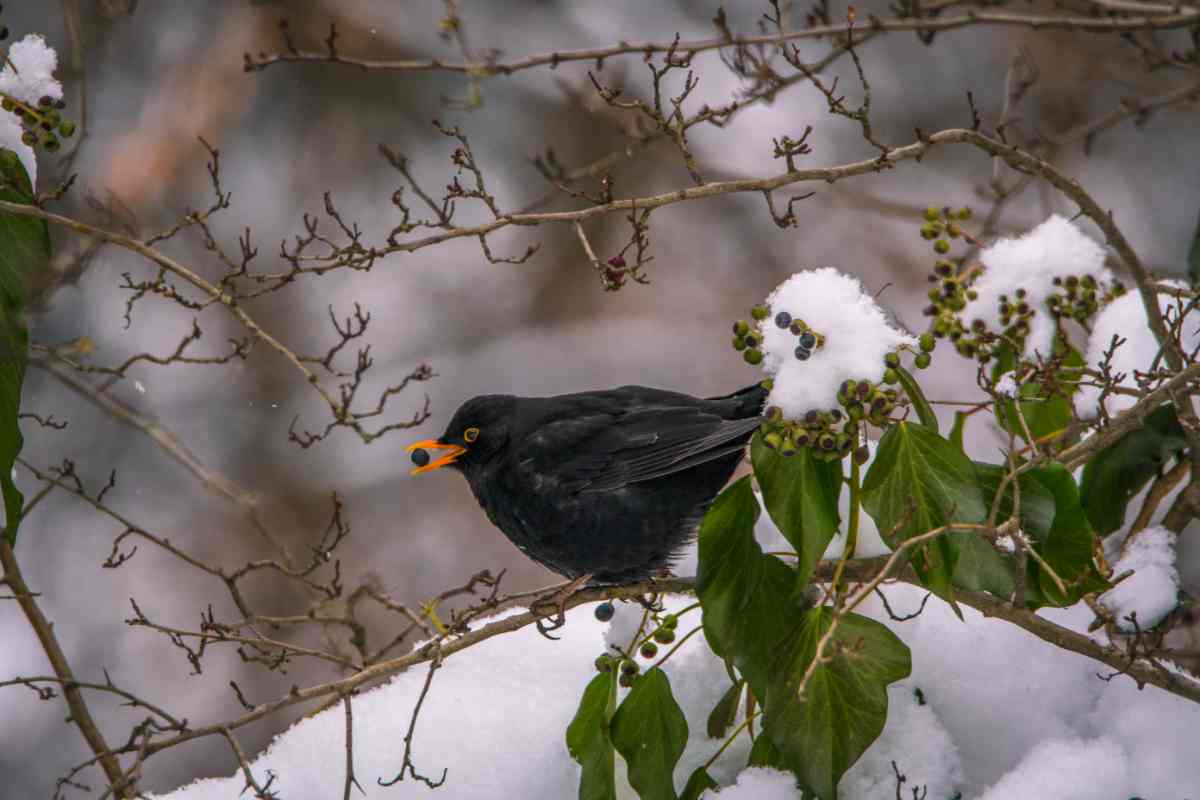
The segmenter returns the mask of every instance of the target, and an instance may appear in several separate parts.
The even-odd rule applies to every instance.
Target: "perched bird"
[[[486,394],[464,402],[439,438],[410,444],[416,474],[447,467],[461,471],[490,520],[526,555],[571,580],[567,596],[584,584],[625,584],[661,574],[694,534],[701,518],[743,457],[745,446],[760,423],[766,390],[756,384],[724,397],[702,399],[679,393],[638,386],[541,398]],[[442,451],[431,461],[429,450]]]

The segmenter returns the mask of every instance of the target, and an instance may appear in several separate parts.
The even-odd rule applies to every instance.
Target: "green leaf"
[[[786,771],[790,768],[785,764],[782,754],[774,744],[769,735],[760,735],[754,739],[749,753],[747,766],[768,767],[782,771]]]
[[[15,544],[24,499],[12,478],[13,466],[24,442],[17,422],[28,352],[28,336],[24,316],[28,285],[33,277],[46,274],[51,256],[48,226],[45,221],[29,216],[0,212],[0,492],[3,496],[5,515],[5,537],[11,546]],[[32,185],[22,163],[12,151],[0,147],[0,200],[31,205],[34,201]]]
[[[611,721],[611,737],[616,749],[627,762],[629,781],[642,800],[676,800],[672,771],[684,751],[688,736],[687,722],[672,694],[668,678],[660,668],[653,668],[637,678],[630,692],[621,703]]]
[[[1098,454],[1085,465],[1080,486],[1081,499],[1089,520],[1098,535],[1105,536],[1122,527],[1128,503],[1169,459],[1186,447],[1184,432],[1178,421],[1173,404],[1160,407],[1148,415],[1142,428],[1132,431]]]
[[[959,451],[965,454],[964,437],[964,431],[967,418],[967,413],[960,411],[956,411],[955,417],[949,440]]]
[[[751,456],[755,477],[763,493],[764,503],[771,518],[798,554],[798,584],[802,587],[806,585],[820,558],[837,532],[839,523],[838,502],[842,484],[842,467],[839,461],[818,461],[811,448],[800,448],[793,456],[784,456],[764,445],[759,433],[752,439]]]
[[[880,441],[874,461],[864,480],[862,494],[863,506],[872,517],[881,533],[893,549],[908,539],[952,522],[979,523],[985,519],[987,510],[970,460],[952,444],[924,426],[901,422],[891,427]],[[911,559],[923,583],[941,597],[952,602],[951,583],[961,548],[957,536],[943,536],[922,547]]]
[[[929,428],[935,433],[939,432],[937,417],[914,376],[902,367],[896,366],[895,369],[899,377],[899,381],[906,395],[912,403],[921,424]]]
[[[705,791],[709,789],[714,789],[718,787],[717,783],[708,773],[704,766],[696,768],[690,777],[683,792],[680,796],[680,800],[698,800]]]
[[[1200,220],[1198,220],[1189,250],[1188,259],[1188,274],[1190,282],[1193,288],[1200,286]]]
[[[1060,372],[1057,377],[1062,392],[1045,397],[1041,386],[1035,382],[1024,383],[1020,388],[1020,408],[1030,433],[1035,440],[1043,439],[1066,429],[1073,419],[1073,411],[1070,395],[1076,391],[1078,373],[1074,370]],[[1001,396],[995,404],[996,419],[1002,427],[1025,440],[1029,439],[1017,413],[1015,401]],[[1053,343],[1054,353],[1064,355],[1063,366],[1073,368],[1085,367],[1084,359],[1078,351],[1060,338],[1056,337]],[[1006,344],[1000,348],[997,364],[993,371],[993,380],[1015,368],[1016,359],[1011,347]]]
[[[1105,590],[1109,585],[1096,569],[1093,559],[1095,536],[1081,502],[1080,495],[1074,480],[1066,468],[1057,463],[1030,471],[1032,476],[1052,494],[1054,501],[1054,516],[1052,524],[1043,540],[1035,544],[1034,548],[1067,585],[1068,593],[1064,595],[1046,571],[1031,558],[1029,562],[1029,584],[1038,586],[1045,597],[1056,605],[1065,606],[1075,604],[1085,593]]]
[[[792,597],[796,573],[776,557],[765,555],[754,538],[753,528],[759,514],[759,507],[747,476],[730,485],[715,501],[702,521],[699,534],[699,561],[697,579],[697,593],[703,609],[703,628],[706,639],[715,654],[733,663],[759,699],[765,695],[769,666],[776,652],[775,645],[787,633],[787,621],[801,612],[801,607]]]
[[[764,709],[764,730],[805,787],[825,800],[835,800],[837,782],[881,733],[887,716],[887,686],[910,675],[912,658],[907,647],[885,625],[853,613],[842,619],[816,668],[809,672],[820,639],[830,627],[833,613],[827,606],[810,609],[783,645],[772,674]],[[801,698],[797,691],[807,673],[809,677]]]
[[[616,794],[614,771],[614,749],[609,733],[609,721],[612,716],[616,693],[616,671],[596,675],[585,689],[578,709],[566,732],[566,743],[571,757],[583,767],[579,790],[579,800],[615,800]]]
[[[737,713],[739,701],[745,682],[740,680],[730,687],[714,707],[707,718],[706,731],[710,738],[723,738],[728,730],[732,725]]]

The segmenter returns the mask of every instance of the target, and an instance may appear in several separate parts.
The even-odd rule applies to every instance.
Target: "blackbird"
[[[569,580],[568,594],[584,584],[607,585],[637,582],[662,573],[694,534],[705,511],[743,458],[745,446],[762,421],[761,408],[767,391],[757,384],[723,397],[703,399],[675,392],[637,386],[540,398],[505,395],[481,395],[463,403],[440,438],[410,444],[416,474],[447,467],[461,471],[490,520],[526,555]],[[444,451],[431,461],[427,450]]]

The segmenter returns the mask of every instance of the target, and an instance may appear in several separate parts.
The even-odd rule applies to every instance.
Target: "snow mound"
[[[1025,343],[1025,356],[1032,359],[1038,352],[1047,358],[1051,353],[1056,326],[1044,301],[1057,290],[1053,279],[1090,275],[1101,285],[1112,283],[1113,275],[1104,265],[1105,250],[1065,217],[1054,215],[1021,237],[1001,239],[981,252],[979,258],[986,270],[969,287],[977,293],[977,298],[968,302],[962,316],[968,330],[975,320],[982,320],[991,331],[1004,330],[1000,315],[1000,296],[1013,298],[1017,289],[1024,289],[1026,301],[1035,312],[1030,322],[1030,331]]]
[[[1126,617],[1136,613],[1137,625],[1144,630],[1155,626],[1175,608],[1178,602],[1179,576],[1176,566],[1176,535],[1165,528],[1154,526],[1140,531],[1125,546],[1123,554],[1113,566],[1115,576],[1132,569],[1135,573],[1101,596],[1100,603],[1114,613],[1119,629],[1134,633],[1134,625]]]
[[[779,285],[768,297],[769,317],[762,322],[764,370],[773,376],[773,387],[766,404],[779,407],[787,419],[799,419],[809,410],[825,411],[839,407],[837,396],[840,385],[847,380],[868,380],[879,384],[885,371],[884,356],[902,345],[916,346],[916,339],[892,325],[884,311],[858,280],[830,267],[796,273]],[[807,360],[796,359],[797,337],[786,327],[780,328],[775,321],[779,312],[785,312],[794,320],[801,320],[813,331],[825,337],[823,346],[814,349]]]

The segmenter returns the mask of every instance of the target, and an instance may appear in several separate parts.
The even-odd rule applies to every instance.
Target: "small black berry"
[[[613,618],[615,611],[613,604],[610,602],[604,602],[596,605],[594,612],[596,619],[602,622],[607,622]]]
[[[419,467],[425,467],[430,461],[430,455],[425,449],[419,448],[412,452],[411,457],[412,462]]]
[[[775,317],[775,324],[782,329],[788,329],[792,322],[792,317],[787,311],[780,311]]]
[[[807,331],[799,336],[799,345],[805,349],[812,350],[816,344],[816,339],[815,335]]]
[[[800,344],[794,351],[795,358],[801,361],[807,361],[811,355],[811,349],[807,348]]]

